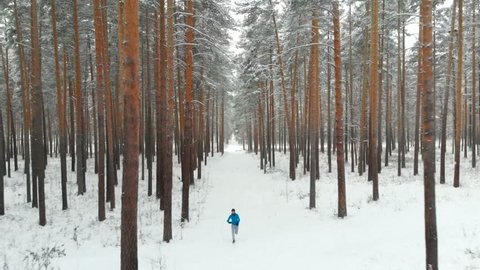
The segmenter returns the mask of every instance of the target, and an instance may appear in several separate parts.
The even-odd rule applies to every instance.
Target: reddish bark
[[[125,95],[125,136],[127,140],[125,139],[122,193],[121,230],[121,270],[133,270],[138,269],[137,244],[137,212],[138,190],[138,173],[139,157],[138,153],[139,145],[140,101],[139,70],[139,17],[138,10],[139,4],[138,0],[125,0],[125,11],[124,26],[124,38],[121,49],[124,57],[120,63],[123,67],[122,82]]]

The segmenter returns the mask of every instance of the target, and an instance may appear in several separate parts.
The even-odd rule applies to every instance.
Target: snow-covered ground
[[[321,178],[317,183],[317,209],[308,210],[308,174],[303,177],[301,164],[297,172],[298,179],[293,182],[287,179],[288,158],[277,153],[277,169],[269,169],[265,175],[260,169],[257,157],[242,150],[241,146],[233,144],[228,147],[224,156],[211,159],[204,171],[204,179],[197,181],[191,191],[191,221],[183,227],[179,221],[180,211],[180,194],[179,167],[175,164],[174,199],[174,240],[168,244],[161,242],[163,213],[159,211],[159,202],[153,197],[146,197],[147,181],[140,181],[139,216],[139,269],[169,269],[173,270],[212,269],[388,269],[409,270],[424,269],[423,196],[422,176],[413,176],[410,160],[401,177],[396,177],[396,163],[382,170],[380,177],[380,201],[374,202],[370,199],[371,185],[365,178],[350,172],[347,162],[347,195],[348,217],[341,219],[336,218],[337,196],[335,161],[331,173],[327,174],[326,157],[322,155]],[[120,184],[117,188],[117,209],[107,212],[107,221],[97,222],[97,177],[89,171],[86,196],[76,196],[75,174],[69,172],[69,210],[62,212],[58,160],[53,158],[48,166],[46,187],[48,224],[44,227],[37,226],[38,212],[26,203],[23,175],[14,172],[12,179],[6,179],[6,215],[0,218],[0,266],[4,269],[35,269],[42,264],[48,264],[49,269],[118,269],[120,260]],[[437,209],[440,269],[480,270],[480,170],[470,168],[469,159],[464,159],[462,165],[461,188],[452,188],[452,172],[447,170],[447,185],[437,185]],[[229,225],[225,222],[231,208],[236,208],[241,220],[237,242],[232,245]]]

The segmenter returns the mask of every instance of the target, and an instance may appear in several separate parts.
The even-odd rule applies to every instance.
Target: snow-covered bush
[[[48,270],[54,268],[50,268],[51,263],[52,259],[61,257],[66,256],[65,250],[63,245],[59,246],[55,246],[51,247],[45,247],[38,251],[34,251],[28,250],[27,254],[24,258],[25,265],[25,269],[36,269],[40,270],[43,269]]]

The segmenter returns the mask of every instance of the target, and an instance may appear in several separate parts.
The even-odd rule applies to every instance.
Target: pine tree
[[[477,112],[476,105],[476,90],[477,74],[476,52],[477,54],[476,45],[476,32],[477,28],[476,21],[476,14],[475,10],[477,6],[476,5],[476,0],[472,0],[472,22],[473,26],[472,37],[472,102],[472,106],[471,104],[472,109],[471,120],[472,125],[471,130],[471,139],[472,161],[472,168],[476,168],[477,148],[477,137],[476,139],[477,131],[477,123],[476,110]]]
[[[78,191],[78,195],[82,195],[86,191],[85,178],[84,157],[84,141],[83,108],[83,90],[81,86],[81,68],[80,57],[78,19],[77,4],[77,0],[73,0],[73,15],[74,37],[74,52],[75,58],[74,62],[75,70],[75,102],[76,122],[75,120],[76,128],[76,168]]]
[[[446,142],[447,132],[447,126],[448,108],[450,88],[451,88],[450,84],[453,65],[453,55],[454,39],[455,35],[454,33],[456,17],[457,5],[457,0],[453,0],[452,13],[450,31],[450,36],[448,50],[448,59],[446,80],[444,97],[442,114],[442,118],[441,129],[442,127],[441,136],[441,146],[440,155],[441,153],[440,162],[441,160],[440,169],[440,183],[443,184],[445,183],[445,160],[446,148],[447,140]]]
[[[6,160],[8,165],[6,171],[9,178],[11,177],[11,169],[10,160],[12,156],[12,148],[10,143],[14,134],[15,133],[11,134],[11,131],[14,131],[14,127],[13,115],[11,101],[10,77],[9,61],[8,53],[9,52],[7,47],[5,51],[5,57],[3,51],[3,46],[0,45],[0,57],[2,61],[2,65],[5,83],[6,95],[6,123],[7,123],[6,127],[7,135],[5,140],[7,143],[5,147]],[[5,166],[5,163],[2,163],[1,167]]]
[[[44,189],[45,171],[44,149],[43,144],[43,134],[42,129],[43,125],[42,110],[43,104],[42,87],[41,60],[38,24],[37,5],[36,0],[31,0],[31,56],[32,60],[31,67],[32,101],[32,156],[33,182],[38,184],[38,197],[39,219],[39,224],[42,226],[46,225],[45,206],[45,193]],[[33,192],[36,192],[35,187]]]
[[[295,169],[295,141],[294,128],[291,119],[293,119],[293,108],[289,108],[285,78],[284,74],[285,72],[284,64],[282,56],[282,46],[280,41],[276,19],[275,14],[275,10],[271,0],[269,0],[270,5],[272,10],[272,17],[275,34],[276,47],[280,78],[281,80],[282,94],[284,106],[284,111],[289,137],[288,135],[290,159],[289,160],[289,171],[290,179],[295,180],[296,176]]]
[[[339,5],[338,0],[333,0],[333,16],[334,38],[334,50],[335,72],[335,111],[336,109],[335,118],[336,143],[337,167],[338,191],[338,217],[345,217],[347,213],[346,205],[345,176],[344,144],[343,115],[342,90],[341,83],[342,78],[341,73],[342,64],[341,59],[340,23],[339,14]]]
[[[101,0],[92,0],[93,2],[94,23],[95,33],[96,72],[97,103],[98,123],[98,217],[99,221],[105,220],[105,148],[104,107],[103,105],[105,84],[106,76],[103,63],[104,60],[103,55],[104,34],[103,33],[103,18],[101,12],[102,7],[100,1]]]
[[[59,135],[59,146],[61,169],[61,177],[62,199],[62,209],[65,210],[68,208],[67,193],[67,174],[66,153],[67,155],[66,142],[67,138],[66,133],[66,128],[65,124],[66,122],[63,99],[62,85],[60,72],[60,68],[58,47],[58,43],[56,6],[56,0],[50,0],[51,7],[52,25],[53,38],[54,46],[55,68],[56,96],[57,94],[57,119]]]
[[[139,91],[140,87],[139,82],[139,11],[139,2],[136,0],[125,0],[124,5],[125,10],[124,14],[124,18],[120,18],[124,24],[124,39],[121,43],[123,46],[119,49],[124,51],[120,54],[125,58],[119,60],[122,66],[123,64],[122,85],[125,95],[125,137],[129,139],[125,140],[124,153],[123,180],[122,189],[121,234],[121,270],[134,270],[138,269],[137,245],[137,212],[138,190],[138,161],[139,139],[140,107],[139,101],[140,99]]]
[[[420,117],[421,109],[420,111],[421,103],[421,96],[420,94],[422,86],[423,80],[422,76],[424,72],[422,69],[423,65],[422,60],[423,62],[422,52],[423,54],[423,48],[419,45],[418,52],[417,78],[416,100],[415,119],[415,135],[414,149],[413,174],[418,176],[418,157],[420,145],[420,138],[419,134],[420,130]],[[423,21],[423,16],[421,16],[419,23],[419,41],[422,41]]]
[[[24,158],[24,169],[26,176],[26,186],[27,202],[32,202],[31,185],[31,172],[30,168],[31,164],[30,149],[30,142],[29,138],[31,133],[31,122],[30,99],[30,91],[28,79],[28,75],[26,59],[21,27],[18,12],[17,4],[16,0],[14,0],[14,9],[15,27],[17,35],[16,38],[18,50],[20,71],[21,88],[22,96],[23,118],[23,136]]]
[[[192,169],[193,126],[193,106],[192,102],[193,98],[193,53],[194,33],[193,29],[194,25],[194,15],[193,0],[187,0],[187,12],[186,25],[188,26],[186,30],[185,62],[186,66],[185,71],[185,103],[184,130],[182,148],[183,148],[182,155],[182,202],[181,220],[184,222],[189,220],[189,188],[191,179]]]
[[[174,65],[174,0],[167,0],[167,74],[168,96],[168,105],[167,126],[166,130],[168,131],[166,143],[166,161],[164,185],[164,214],[163,241],[169,242],[172,238],[172,179],[173,181],[172,169],[173,163],[172,150],[173,136],[172,131],[174,128],[174,120],[173,116],[175,103],[174,96],[174,86],[175,82],[174,71],[175,66]]]
[[[421,83],[422,97],[422,154],[424,165],[424,171],[425,223],[426,257],[426,270],[438,270],[438,254],[436,220],[435,191],[435,131],[434,102],[433,84],[432,61],[432,1],[428,0],[422,0],[420,9],[420,13],[422,25],[421,38],[422,61],[418,64],[422,66],[422,81]]]
[[[2,110],[0,108],[0,216],[4,215],[5,213],[4,189],[4,176],[6,172],[4,167],[5,163],[5,150],[4,131],[2,114]]]
[[[460,142],[462,122],[462,109],[461,105],[462,101],[462,88],[463,66],[463,0],[458,0],[458,40],[457,59],[458,63],[456,89],[456,101],[455,108],[456,112],[455,123],[455,157],[454,174],[454,178],[453,183],[454,187],[460,187]]]
[[[157,59],[159,83],[156,89],[156,108],[157,148],[157,175],[156,180],[157,188],[156,190],[157,198],[161,199],[161,204],[160,209],[163,209],[163,192],[165,163],[166,131],[165,125],[167,114],[166,108],[167,100],[166,69],[166,59],[165,20],[165,0],[159,0],[159,11],[157,20],[159,20],[159,27],[158,31],[159,39],[159,43],[157,48],[159,57]]]
[[[317,166],[318,140],[319,107],[318,101],[320,88],[319,77],[319,66],[318,59],[319,51],[318,47],[319,39],[319,25],[318,12],[315,8],[312,12],[312,43],[310,57],[310,62],[309,79],[310,83],[309,96],[310,117],[309,124],[310,149],[311,153],[310,162],[310,184],[309,207],[311,209],[316,207],[316,187],[315,182],[317,178]]]
[[[378,154],[377,148],[378,146],[378,126],[377,122],[378,116],[378,54],[378,0],[373,0],[372,27],[371,31],[370,68],[370,129],[369,152],[369,176],[373,183],[373,200],[375,201],[379,199],[378,182],[378,160],[377,162]]]

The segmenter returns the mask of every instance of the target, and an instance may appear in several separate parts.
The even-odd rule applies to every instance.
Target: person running
[[[240,219],[239,215],[235,212],[235,209],[233,209],[232,208],[231,213],[227,220],[227,223],[231,224],[232,238],[233,239],[232,243],[235,243],[235,235],[238,234]]]

